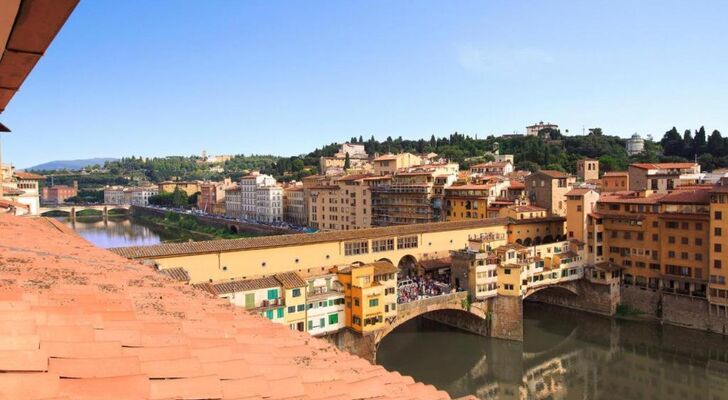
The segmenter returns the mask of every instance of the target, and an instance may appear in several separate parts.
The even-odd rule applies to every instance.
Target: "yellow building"
[[[511,218],[515,220],[521,220],[532,219],[545,218],[547,215],[547,210],[544,208],[535,206],[527,205],[514,205],[499,209],[499,215],[502,217],[507,217]]]
[[[710,228],[709,233],[710,237],[709,262],[709,288],[708,299],[711,305],[711,312],[716,314],[725,316],[728,308],[728,244],[725,239],[728,234],[728,180],[723,177],[711,191],[710,196]]]
[[[373,263],[340,267],[336,269],[338,277],[344,288],[345,306],[345,325],[360,333],[367,333],[382,329],[385,319],[389,316],[396,315],[396,292],[397,268],[387,261],[381,261]]]
[[[387,154],[377,157],[372,161],[373,165],[374,173],[378,175],[391,175],[401,168],[405,168],[423,164],[423,159],[416,155],[409,153],[401,153],[397,154]]]
[[[496,181],[492,183],[456,185],[444,188],[444,198],[445,220],[452,221],[467,219],[481,219],[488,218],[488,208],[492,202],[499,198],[505,198],[509,185],[509,181]]]
[[[589,188],[576,188],[566,193],[567,201],[567,237],[570,239],[576,239],[584,243],[587,243],[587,233],[585,228],[587,223],[587,217],[593,210],[596,203],[599,199],[599,193]]]
[[[201,191],[200,190],[200,182],[196,181],[166,181],[158,183],[159,192],[174,192],[175,189],[178,188],[183,191],[189,196]]]

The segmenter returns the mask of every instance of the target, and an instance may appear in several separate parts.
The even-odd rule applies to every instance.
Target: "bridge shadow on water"
[[[524,342],[520,343],[478,336],[420,317],[403,324],[384,338],[378,349],[377,361],[387,369],[395,370],[447,391],[454,397],[472,394],[481,399],[645,399],[656,398],[728,400],[728,338],[719,335],[644,322],[621,321],[610,318],[527,301],[524,305]]]

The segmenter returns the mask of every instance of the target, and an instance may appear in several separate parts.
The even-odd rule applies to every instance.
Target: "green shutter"
[[[273,318],[273,310],[267,310],[266,313],[266,317],[270,320],[274,319]]]
[[[326,323],[325,325],[325,318],[320,318],[320,325],[318,326],[322,327],[325,327]]]
[[[255,294],[253,293],[247,293],[245,296],[245,308],[252,309],[250,308],[255,308]]]
[[[278,289],[269,289],[267,295],[267,299],[269,300],[273,300],[278,298]]]
[[[284,314],[284,309],[282,308],[278,308],[277,311],[277,317],[279,318],[283,318]]]
[[[308,330],[312,330],[313,328],[313,321],[309,320],[308,323]]]
[[[329,325],[337,324],[338,322],[338,313],[332,313],[334,314],[329,314],[328,318],[329,320]]]

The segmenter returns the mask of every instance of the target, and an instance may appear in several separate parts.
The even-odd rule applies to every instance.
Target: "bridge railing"
[[[405,303],[398,304],[398,312],[405,312],[417,307],[432,305],[455,300],[460,301],[467,299],[468,293],[469,292],[464,291],[458,292],[429,297],[424,299],[416,300]]]

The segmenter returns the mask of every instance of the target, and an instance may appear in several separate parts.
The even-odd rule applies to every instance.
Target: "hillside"
[[[89,166],[98,165],[103,166],[108,161],[116,161],[116,158],[93,158],[89,159],[67,160],[56,160],[25,168],[28,171],[37,171],[44,170],[48,171],[53,170],[79,170]]]

